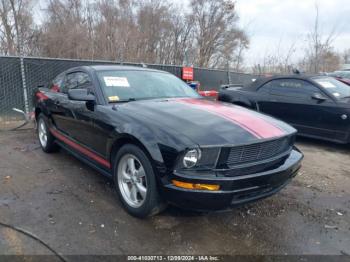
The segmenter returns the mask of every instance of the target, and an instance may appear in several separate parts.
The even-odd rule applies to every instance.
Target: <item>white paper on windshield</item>
[[[336,92],[332,94],[336,97],[339,97],[340,95],[340,94]]]
[[[327,88],[336,88],[336,87],[333,83],[326,81],[320,81],[318,82],[322,87]]]
[[[106,86],[111,87],[130,87],[129,83],[126,77],[117,77],[107,76],[109,77],[104,77],[104,81]]]

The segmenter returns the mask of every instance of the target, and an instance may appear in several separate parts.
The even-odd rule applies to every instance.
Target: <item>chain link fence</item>
[[[34,90],[40,85],[47,83],[60,73],[72,67],[87,65],[110,64],[122,64],[110,61],[95,61],[83,60],[61,59],[42,58],[24,57],[22,65],[20,57],[12,57],[0,56],[0,130],[7,130],[15,128],[21,125],[26,121],[26,115],[19,112],[22,111],[28,113],[33,110],[33,105],[32,101]],[[222,84],[242,84],[250,82],[256,77],[252,75],[218,70],[198,68],[194,68],[194,78],[201,83],[201,90],[218,90]],[[182,66],[165,65],[147,64],[147,68],[151,68],[169,72],[181,78]],[[144,66],[144,64],[126,63],[122,63],[123,65]]]
[[[14,128],[21,125],[24,120],[23,115],[12,109],[15,108],[25,111],[25,105],[24,101],[22,79],[20,63],[20,58],[10,57],[2,57],[0,60],[0,130],[6,129],[5,130]]]

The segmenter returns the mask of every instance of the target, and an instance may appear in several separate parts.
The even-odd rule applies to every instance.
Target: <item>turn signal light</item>
[[[181,188],[197,190],[203,190],[216,191],[220,189],[220,187],[219,185],[207,184],[197,184],[185,182],[180,181],[176,180],[172,180],[172,183],[176,186]]]

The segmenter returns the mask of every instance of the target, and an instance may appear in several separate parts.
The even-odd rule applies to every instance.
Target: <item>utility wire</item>
[[[16,231],[29,237],[38,242],[44,246],[60,259],[63,262],[68,262],[64,257],[57,252],[47,244],[39,238],[31,233],[23,229],[16,227],[12,225],[6,224],[2,222],[0,222],[0,226],[2,226]]]

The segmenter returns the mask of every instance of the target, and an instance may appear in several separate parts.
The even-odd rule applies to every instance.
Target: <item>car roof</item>
[[[82,66],[70,68],[67,72],[75,71],[77,70],[96,71],[123,71],[127,70],[140,71],[159,72],[167,73],[169,72],[154,69],[150,68],[134,66],[118,65],[111,65],[105,64],[107,65],[94,65]]]
[[[313,74],[315,75],[309,74],[294,74],[290,75],[279,75],[264,77],[257,78],[256,81],[255,81],[251,83],[246,86],[247,89],[253,89],[255,90],[266,83],[272,80],[284,79],[288,78],[290,79],[309,80],[313,80],[310,78],[321,77],[328,77],[325,75],[319,75]]]

